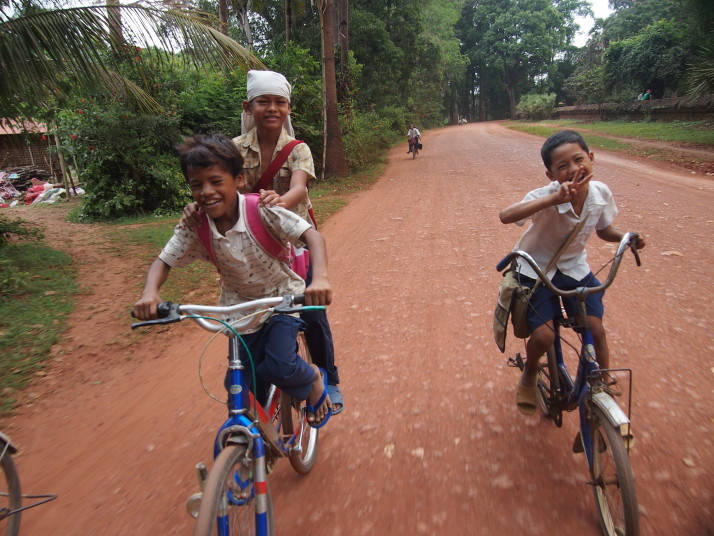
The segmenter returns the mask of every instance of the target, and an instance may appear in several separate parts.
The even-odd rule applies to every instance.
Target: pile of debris
[[[58,198],[66,197],[67,192],[62,184],[53,184],[51,174],[46,170],[32,166],[24,166],[0,171],[0,208],[14,207],[19,204],[48,203],[54,203]],[[72,195],[80,195],[85,192],[80,188],[72,188]]]

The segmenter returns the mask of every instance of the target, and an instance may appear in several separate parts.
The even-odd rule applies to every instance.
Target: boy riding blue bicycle
[[[221,292],[219,304],[225,306],[271,296],[305,293],[305,305],[327,305],[331,302],[332,292],[327,276],[327,257],[325,243],[321,234],[297,214],[278,206],[260,206],[260,217],[267,230],[279,240],[298,246],[306,245],[311,252],[312,282],[306,289],[303,279],[290,269],[289,265],[266,253],[248,228],[246,221],[246,199],[237,191],[244,186],[243,159],[237,147],[229,137],[217,135],[188,137],[178,148],[181,167],[195,201],[207,216],[212,238],[213,254],[219,264],[221,276]],[[257,375],[294,397],[309,402],[308,422],[315,427],[325,424],[331,415],[331,402],[327,392],[326,379],[315,365],[309,365],[297,355],[295,343],[296,337],[303,324],[299,318],[288,315],[273,316],[265,315],[257,326],[241,335],[253,359]],[[150,268],[142,295],[134,307],[134,315],[141,320],[157,319],[157,307],[161,300],[159,291],[173,267],[184,267],[196,260],[212,261],[196,232],[176,227],[174,234]]]
[[[561,131],[548,138],[541,148],[541,156],[551,183],[528,193],[522,200],[502,210],[499,216],[503,224],[515,223],[521,227],[529,217],[532,221],[515,248],[530,254],[557,288],[598,287],[599,283],[589,268],[585,246],[593,230],[603,241],[619,242],[626,234],[611,225],[618,211],[612,193],[604,183],[592,180],[594,156],[581,135],[573,131]],[[519,259],[517,269],[519,280],[523,286],[536,287],[530,297],[527,319],[531,334],[526,344],[527,360],[517,388],[516,399],[518,410],[530,416],[536,412],[537,400],[538,360],[554,342],[553,319],[560,315],[560,300],[543,285],[536,285],[537,276],[527,263]],[[604,311],[603,293],[588,296],[586,302],[587,320],[594,339],[595,352],[600,368],[609,368],[609,351],[602,319]],[[575,299],[563,299],[564,305],[569,316],[575,314]],[[639,250],[646,245],[641,235],[636,246]]]

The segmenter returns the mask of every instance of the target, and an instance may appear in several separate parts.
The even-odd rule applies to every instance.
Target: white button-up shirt
[[[531,216],[532,223],[522,236],[515,248],[525,251],[531,255],[541,269],[545,270],[559,249],[582,218],[587,218],[582,228],[559,258],[556,265],[546,274],[551,280],[557,270],[575,279],[580,280],[587,276],[590,271],[585,248],[587,241],[594,230],[602,230],[611,225],[617,213],[617,208],[611,191],[604,183],[591,180],[581,215],[576,215],[570,202],[561,204],[541,210]],[[550,184],[527,193],[523,201],[538,199],[553,194],[561,186],[556,180]],[[519,270],[523,275],[535,279],[539,278],[525,261],[518,259]],[[522,227],[525,223],[525,219],[515,223]]]

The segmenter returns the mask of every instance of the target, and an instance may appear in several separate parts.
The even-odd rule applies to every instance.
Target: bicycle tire
[[[307,474],[313,466],[317,458],[319,430],[308,425],[306,407],[305,402],[294,398],[286,393],[282,393],[281,404],[281,422],[283,429],[283,434],[285,438],[292,436],[297,430],[299,433],[296,448],[291,448],[288,457],[291,465],[298,474]],[[304,333],[300,332],[297,338],[297,345],[298,355],[311,364],[312,362]]]
[[[639,516],[634,477],[624,441],[619,432],[598,407],[593,407],[591,421],[593,464],[591,471],[592,482],[596,504],[598,508],[603,533],[608,536],[639,536]]]
[[[227,536],[238,535],[260,535],[257,531],[255,516],[256,501],[253,486],[253,460],[252,453],[247,453],[245,445],[228,445],[217,457],[206,481],[197,519],[194,536],[213,536],[217,534],[217,518],[223,509],[227,511],[229,527]],[[270,489],[266,488],[267,504],[267,536],[274,536],[274,522]],[[241,492],[243,504],[232,503],[228,497],[228,493]]]
[[[0,481],[0,534],[11,536],[16,536],[19,532],[21,517],[21,511],[5,517],[11,511],[20,509],[22,497],[18,472],[10,453],[4,440],[0,439],[0,466],[3,473],[3,477]]]
[[[412,158],[415,159],[418,151],[417,150],[415,147],[412,150],[412,154],[413,154]]]

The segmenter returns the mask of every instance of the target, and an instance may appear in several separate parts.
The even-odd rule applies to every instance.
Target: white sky
[[[574,44],[579,47],[584,46],[587,41],[588,33],[594,23],[594,19],[590,18],[582,18],[576,17],[576,22],[580,25],[581,29],[574,41]],[[589,0],[595,17],[598,18],[606,18],[612,11],[608,6],[608,0]]]

